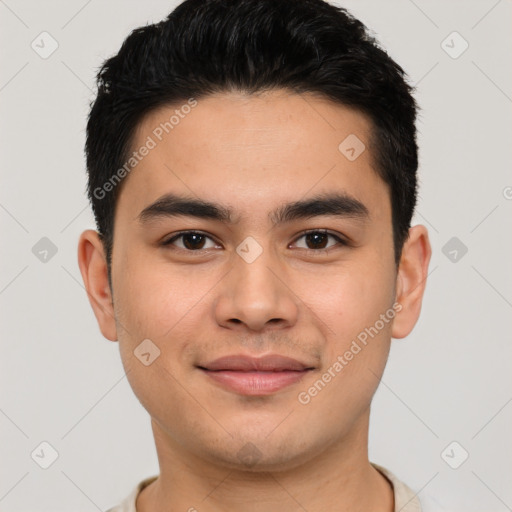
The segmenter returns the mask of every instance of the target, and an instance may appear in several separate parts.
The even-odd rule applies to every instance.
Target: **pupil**
[[[322,238],[324,242],[326,241],[327,237],[327,235],[323,233],[311,233],[313,234],[308,234],[306,235],[308,243],[312,242],[315,247],[313,248],[324,248],[326,243],[322,244],[322,240],[318,240]],[[319,241],[322,247],[318,247],[318,246]]]
[[[196,249],[201,248],[203,244],[204,245],[204,240],[203,235],[199,234],[187,234],[183,236],[184,244],[184,246],[188,249]],[[202,241],[203,243],[202,245],[201,243],[197,244],[198,240]],[[193,243],[189,243],[191,239]],[[203,238],[202,240],[200,239]]]

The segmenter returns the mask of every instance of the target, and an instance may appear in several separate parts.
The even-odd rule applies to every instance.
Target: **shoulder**
[[[128,496],[118,505],[108,509],[104,512],[136,512],[136,501],[139,494],[144,488],[158,478],[158,476],[151,476],[139,482],[132,490]]]
[[[393,488],[395,505],[395,512],[399,511],[404,512],[424,512],[421,507],[420,502],[416,493],[389,470],[373,462],[370,464],[385,477],[390,483]]]
[[[450,510],[442,506],[436,498],[424,492],[420,492],[416,493],[389,470],[375,463],[371,463],[373,467],[383,474],[389,480],[393,487],[395,499],[395,511],[408,512],[451,512]]]

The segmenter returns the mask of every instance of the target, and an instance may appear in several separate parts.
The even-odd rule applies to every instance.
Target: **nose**
[[[217,297],[215,303],[215,316],[219,325],[232,329],[256,331],[281,329],[292,326],[296,323],[298,315],[298,299],[287,283],[286,269],[268,250],[264,250],[260,256],[254,261],[248,262],[238,255],[234,255],[234,264],[231,270],[219,284]]]

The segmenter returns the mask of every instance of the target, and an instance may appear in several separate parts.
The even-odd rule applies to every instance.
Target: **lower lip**
[[[309,370],[297,371],[288,370],[286,371],[264,372],[258,371],[251,372],[235,371],[219,371],[201,370],[212,379],[220,384],[224,387],[240,394],[255,396],[271,394],[284,388],[300,381]]]

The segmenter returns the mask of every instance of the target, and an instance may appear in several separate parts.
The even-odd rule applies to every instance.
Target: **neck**
[[[160,476],[140,493],[136,504],[138,512],[173,512],[178,510],[192,512],[218,512],[230,510],[243,510],[247,512],[267,512],[272,509],[287,512],[305,510],[309,512],[329,510],[340,512],[394,512],[393,490],[388,480],[369,463],[367,450],[369,409],[356,423],[349,434],[312,458],[289,469],[277,471],[259,471],[254,467],[250,470],[218,466],[194,455],[172,440],[168,434],[152,421],[160,468]]]

